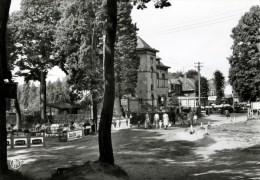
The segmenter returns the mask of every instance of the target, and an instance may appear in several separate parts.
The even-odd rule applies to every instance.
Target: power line
[[[188,28],[184,28],[179,30],[175,30],[167,33],[161,33],[156,35],[146,36],[148,38],[157,38],[155,37],[161,36],[168,35],[173,33],[185,31],[193,29],[195,29],[211,25],[220,23],[232,20],[234,19],[228,19],[228,20],[216,22],[214,23],[210,23],[199,26],[192,27]]]
[[[222,20],[227,20],[232,19],[236,17],[237,19],[238,15],[241,16],[241,14],[235,14],[237,15],[228,16],[220,18],[216,18],[212,19],[199,22],[188,24],[181,26],[176,25],[170,28],[164,29],[157,31],[145,32],[147,34],[153,34],[160,33],[171,32],[172,30],[176,30],[184,28],[187,28],[195,26],[202,25],[215,22],[218,22]]]
[[[238,9],[229,11],[222,13],[220,13],[213,15],[203,18],[195,19],[187,21],[183,21],[185,22],[174,24],[177,25],[187,24],[187,23],[196,21],[199,22],[203,20],[210,19],[213,17],[213,19],[216,19],[217,16],[221,16],[219,17],[220,19],[221,17],[222,16],[227,14],[231,14],[231,15],[230,16],[226,16],[228,17],[236,15],[242,15],[240,14],[244,12],[244,11],[239,14],[233,14],[230,13],[235,12],[242,10],[245,10],[245,8],[241,8],[243,9]],[[155,30],[158,30],[171,28],[171,26],[166,26],[162,27],[149,30],[144,31],[142,32],[148,33]],[[226,17],[222,17],[222,18],[226,18]]]

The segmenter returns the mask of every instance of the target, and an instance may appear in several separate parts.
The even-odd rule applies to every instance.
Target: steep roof
[[[181,82],[182,86],[182,90],[185,91],[194,91],[196,89],[195,84],[195,80],[190,78],[186,78],[186,80],[184,77],[180,77],[177,79]]]
[[[158,67],[165,68],[169,69],[170,67],[165,65],[161,62],[161,58],[158,56],[156,56],[156,60],[160,63],[156,65]]]
[[[142,39],[138,36],[137,39],[137,45],[136,50],[148,50],[156,52],[160,52],[159,51],[155,49],[150,46]]]

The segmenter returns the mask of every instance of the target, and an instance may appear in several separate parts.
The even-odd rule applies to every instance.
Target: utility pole
[[[199,63],[195,63],[195,66],[198,70],[198,91],[199,99],[198,104],[199,110],[198,108],[199,117],[201,114],[201,87],[200,80],[201,76],[200,73],[201,67],[203,67],[201,62],[197,62]]]

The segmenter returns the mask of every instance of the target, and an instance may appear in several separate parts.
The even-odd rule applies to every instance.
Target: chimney
[[[187,84],[187,74],[186,73],[184,74],[185,84]]]

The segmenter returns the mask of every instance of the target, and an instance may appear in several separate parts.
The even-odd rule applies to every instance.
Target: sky
[[[233,28],[238,24],[240,18],[254,5],[260,5],[260,0],[169,0],[173,6],[162,9],[155,9],[152,3],[148,4],[148,8],[141,10],[137,10],[135,6],[132,12],[132,18],[139,28],[138,35],[152,47],[159,50],[158,56],[161,58],[164,64],[171,67],[170,72],[181,71],[186,72],[191,69],[195,69],[195,63],[202,62],[201,74],[208,79],[212,79],[214,71],[219,70],[223,73],[227,81],[229,66],[230,68],[227,58],[232,54],[231,47],[233,42],[230,36]],[[50,72],[47,80],[53,80],[64,77],[64,73],[57,68],[56,68]],[[10,11],[19,10],[20,6],[19,5],[21,0],[12,0]]]
[[[178,0],[170,0],[172,6],[167,8],[159,9],[155,9],[152,3],[144,10],[137,10],[135,7],[132,13],[132,20],[137,23],[137,27],[139,28],[138,35],[152,47],[160,51],[158,54],[164,64],[171,67],[170,71],[182,71],[186,72],[191,69],[195,69],[194,63],[200,62],[203,63],[200,73],[208,79],[212,78],[215,70],[220,70],[228,80],[229,63],[227,59],[232,53],[231,48],[233,41],[230,36],[233,28],[238,24],[240,18],[254,5],[260,5],[260,0]]]

